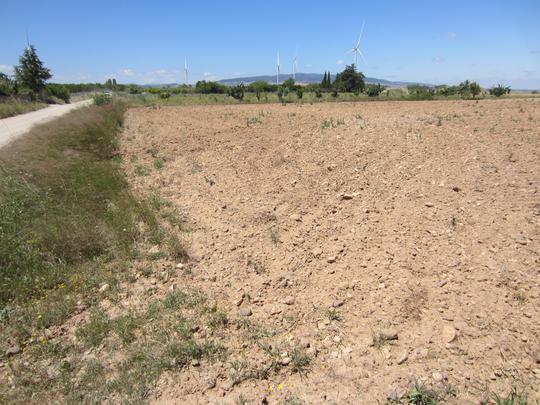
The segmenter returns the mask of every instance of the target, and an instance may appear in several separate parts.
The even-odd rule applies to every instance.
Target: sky
[[[26,33],[46,66],[52,70],[54,82],[101,82],[114,77],[118,82],[142,84],[184,82],[184,59],[187,58],[190,82],[275,73],[277,55],[279,51],[282,72],[291,73],[293,56],[298,56],[298,72],[308,73],[339,72],[354,59],[345,53],[356,44],[364,20],[365,28],[360,46],[365,60],[359,59],[358,68],[367,76],[381,79],[454,85],[466,79],[474,80],[487,87],[500,83],[516,89],[540,89],[540,0],[368,1],[187,1],[139,0],[85,1],[36,0],[14,1],[3,0],[0,30],[0,71],[10,74],[26,44]]]

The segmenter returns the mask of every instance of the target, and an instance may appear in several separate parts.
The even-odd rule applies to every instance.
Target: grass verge
[[[222,352],[220,345],[210,341],[194,341],[187,314],[178,315],[182,305],[173,306],[155,300],[145,312],[128,311],[114,317],[103,308],[103,302],[118,302],[121,283],[133,276],[128,270],[141,255],[138,250],[146,244],[163,245],[167,256],[185,259],[186,254],[172,225],[164,227],[148,201],[139,201],[131,192],[122,170],[117,138],[122,125],[125,107],[121,102],[77,110],[57,120],[34,129],[31,133],[0,151],[0,403],[32,402],[63,398],[67,402],[101,402],[108,398],[119,398],[130,402],[144,400],[151,384],[165,369],[184,367],[189,360],[210,358]],[[101,350],[103,357],[112,357],[105,363],[88,351]],[[189,299],[176,300],[192,311]],[[113,356],[119,347],[124,349],[121,355]],[[204,311],[202,303],[197,311]],[[70,325],[69,320],[79,317]],[[142,335],[144,339],[134,343]]]
[[[0,102],[0,119],[1,119],[18,115],[44,108],[48,105],[44,103],[7,101],[8,102]]]

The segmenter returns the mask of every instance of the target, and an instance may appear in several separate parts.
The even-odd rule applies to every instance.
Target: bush
[[[495,95],[493,96],[499,97],[503,96],[505,94],[509,94],[511,90],[510,87],[506,87],[499,84],[499,85],[490,89],[489,90],[490,95]]]
[[[170,93],[168,92],[160,92],[159,97],[161,99],[169,99],[170,97]]]
[[[297,94],[298,99],[302,99],[303,97],[303,90],[302,88],[298,88],[296,91],[296,96]]]
[[[316,88],[315,91],[315,95],[317,98],[321,98],[322,96],[322,92],[320,88]]]
[[[378,83],[378,84],[371,84],[367,86],[366,91],[367,95],[370,97],[375,97],[380,95],[380,94],[385,88]]]
[[[93,98],[95,106],[96,105],[103,105],[111,103],[112,99],[112,98],[109,94],[101,93],[97,93],[99,94],[94,94]]]
[[[46,90],[49,95],[57,98],[60,99],[66,103],[70,103],[70,93],[67,87],[64,86],[60,84],[49,84],[46,86]]]
[[[242,101],[244,97],[245,91],[245,87],[243,83],[240,84],[236,86],[232,86],[228,89],[228,93],[229,95],[237,100]]]

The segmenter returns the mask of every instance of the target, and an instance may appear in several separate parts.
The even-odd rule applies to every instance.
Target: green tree
[[[290,78],[285,81],[284,81],[282,85],[288,89],[289,91],[293,91],[296,89],[295,82],[293,78]]]
[[[299,86],[296,91],[296,92],[298,99],[302,99],[303,97],[303,89]]]
[[[19,84],[29,89],[32,98],[35,99],[37,94],[38,95],[43,98],[43,91],[45,87],[45,82],[52,77],[50,70],[44,66],[42,61],[38,57],[35,47],[32,45],[28,45],[25,49],[22,56],[19,59],[19,65],[14,67],[16,80]]]
[[[385,90],[385,87],[381,86],[380,83],[376,83],[378,84],[371,84],[367,86],[366,91],[367,95],[370,97],[374,97],[379,96],[382,91]]]
[[[481,93],[482,90],[480,85],[476,82],[472,82],[469,86],[469,89],[472,96],[474,98]]]
[[[364,79],[365,77],[362,73],[357,71],[355,65],[353,64],[345,67],[344,71],[336,75],[336,78],[334,82],[333,88],[339,91],[347,92],[351,92],[364,91],[365,85]]]
[[[4,73],[0,73],[0,95],[2,95],[6,96],[14,94],[14,83],[12,79]]]
[[[228,90],[228,94],[234,98],[239,101],[242,101],[244,97],[245,91],[245,87],[243,83],[239,83],[241,84],[235,86],[231,86]]]
[[[499,85],[490,89],[489,90],[490,95],[495,95],[493,96],[499,97],[503,96],[505,94],[509,94],[511,90],[510,87],[506,87],[499,84]]]
[[[471,89],[470,86],[471,84],[469,80],[467,80],[465,81],[460,83],[458,87],[458,92],[462,98],[467,98],[469,97],[471,93]]]

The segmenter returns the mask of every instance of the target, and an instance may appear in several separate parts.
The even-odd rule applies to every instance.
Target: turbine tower
[[[354,47],[347,52],[347,54],[354,53],[354,64],[356,68],[358,67],[357,62],[357,58],[359,54],[363,60],[366,61],[365,60],[362,53],[360,49],[360,43],[362,38],[365,22],[364,20],[363,22],[360,34],[358,41]]]
[[[187,57],[185,59],[184,71],[185,77],[185,84],[188,84],[188,72]]]
[[[296,76],[297,64],[297,58],[298,60],[297,53],[298,53],[297,51],[293,59],[293,80],[297,81],[296,80]]]
[[[277,54],[277,69],[276,84],[279,85],[280,68],[280,64],[279,51]]]

